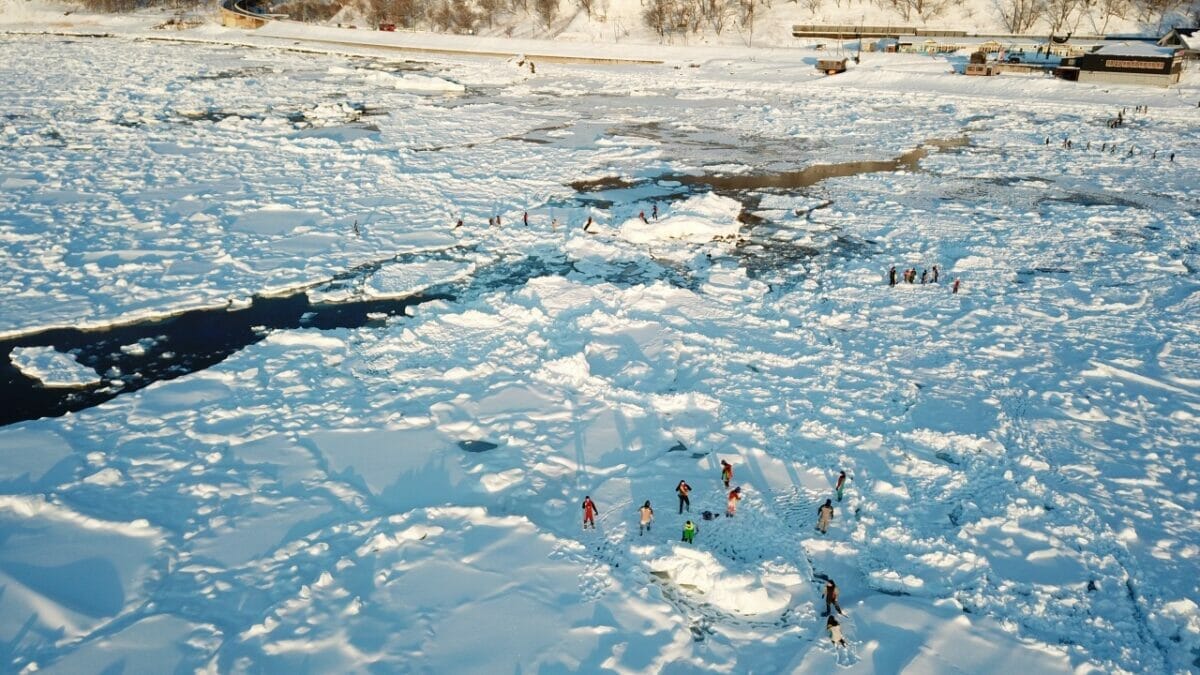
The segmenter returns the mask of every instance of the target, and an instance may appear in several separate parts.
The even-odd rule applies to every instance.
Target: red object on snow
[[[395,23],[382,23],[378,25],[380,31],[394,32],[396,29]]]

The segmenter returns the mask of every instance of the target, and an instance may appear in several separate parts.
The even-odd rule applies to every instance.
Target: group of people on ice
[[[639,537],[651,530],[654,518],[654,511],[649,500],[646,500],[638,510],[639,526]],[[595,529],[595,517],[599,509],[589,495],[584,498],[582,505],[584,529]],[[684,480],[680,480],[676,487],[680,515],[686,511],[690,513],[690,495],[693,488]],[[725,517],[732,517],[736,515],[738,502],[743,498],[742,488],[739,486],[732,489],[727,496]],[[683,526],[682,541],[690,544],[694,543],[695,536],[699,530],[693,521],[687,520]],[[721,460],[721,479],[728,489],[733,476],[733,466],[727,460]],[[714,515],[707,511],[703,514],[707,520]]]
[[[831,611],[831,607],[840,615],[845,615],[839,603],[839,590],[833,579],[827,579],[824,590],[826,624],[825,628],[835,646],[847,646],[838,621]],[[654,510],[649,499],[638,509],[639,537],[651,531],[654,520]],[[685,480],[679,480],[675,489],[678,501],[678,513],[690,512],[692,486]],[[829,498],[818,508],[817,530],[825,534],[834,516],[833,498]],[[595,529],[595,517],[599,510],[589,494],[582,503],[584,529]],[[743,497],[742,488],[738,486],[731,489],[727,496],[725,517],[730,518],[736,515],[738,503]],[[683,525],[681,541],[692,545],[699,530],[690,518]],[[840,471],[834,487],[835,495],[838,502],[843,500],[848,478],[845,471]],[[727,460],[721,460],[721,479],[725,488],[729,489],[733,476],[733,466]],[[715,514],[705,511],[705,519],[711,518]]]
[[[901,279],[904,283],[913,284],[919,283],[923,285],[929,283],[940,283],[940,270],[937,264],[927,269],[922,269],[919,276],[915,267],[909,268],[903,271]],[[898,284],[898,274],[895,265],[892,265],[888,272],[888,285],[893,287]],[[953,282],[951,288],[954,295],[958,292],[960,285],[960,280],[956,278]]]
[[[829,525],[834,517],[833,499],[829,498],[818,508],[816,529],[823,534],[827,533]],[[650,531],[654,518],[654,511],[648,499],[639,509],[639,537]],[[690,512],[690,495],[693,488],[684,480],[680,480],[676,487],[678,502],[678,513]],[[595,529],[595,517],[599,509],[589,495],[584,498],[582,505],[584,529]],[[742,486],[737,486],[727,494],[725,517],[730,518],[736,515],[738,503],[743,497]],[[721,478],[725,488],[729,488],[733,475],[733,467],[727,460],[721,460]],[[835,486],[835,494],[838,502],[842,501],[848,477],[845,471],[840,471]],[[698,530],[692,520],[687,520],[684,526],[682,541],[692,544]],[[704,512],[705,519],[709,519],[714,515],[708,511]]]
[[[657,221],[659,218],[659,208],[657,202],[652,205],[651,214],[649,218],[644,210],[639,211],[638,218],[644,223],[648,225],[651,219]],[[488,224],[489,228],[502,227],[502,219],[501,215],[497,214],[488,218]],[[592,235],[591,228],[595,222],[590,214],[583,226],[583,231]],[[521,221],[525,227],[529,227],[530,223],[529,211],[523,211]],[[456,230],[464,226],[464,221],[463,217],[459,217],[451,228]],[[557,229],[558,225],[558,218],[552,218],[551,225],[553,229]],[[355,229],[355,234],[358,234],[357,223]]]
[[[1124,126],[1129,109],[1125,107],[1118,111],[1115,116],[1106,120],[1106,126],[1110,129],[1118,129]],[[1117,154],[1119,145],[1118,141],[1106,142],[1101,143],[1100,152],[1112,154]],[[1073,150],[1073,140],[1068,137],[1064,137],[1060,142],[1060,149]],[[1134,107],[1134,112],[1144,114],[1149,112],[1149,106],[1139,105]],[[1125,155],[1132,158],[1135,154],[1135,147],[1131,142]],[[1169,152],[1169,162],[1174,163],[1176,152]],[[1044,146],[1050,146],[1052,137],[1046,136],[1044,142]],[[1157,149],[1151,149],[1151,159],[1157,159]],[[1090,151],[1092,144],[1089,140],[1085,146],[1085,150]],[[1145,155],[1145,148],[1140,153]]]
[[[831,612],[831,606],[839,615],[846,616],[839,603],[839,589],[833,579],[827,578],[823,593],[825,602],[825,609],[824,614],[827,618],[825,628],[830,637],[832,644],[846,648],[847,644],[842,634],[840,623]],[[824,503],[818,509],[818,520],[816,529],[826,535],[828,527],[834,516],[834,509],[832,503],[832,498],[827,498]],[[838,502],[842,502],[848,478],[844,470],[839,472],[835,487],[835,494]]]

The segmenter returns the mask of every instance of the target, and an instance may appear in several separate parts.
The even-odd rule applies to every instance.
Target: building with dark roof
[[[1078,81],[1085,82],[1158,86],[1168,86],[1179,82],[1182,71],[1182,51],[1172,47],[1165,47],[1139,42],[1124,42],[1103,45],[1087,53],[1063,63],[1063,67],[1078,67]]]

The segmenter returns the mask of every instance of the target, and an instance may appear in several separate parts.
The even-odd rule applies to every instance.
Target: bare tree
[[[559,0],[535,0],[535,9],[537,13],[546,25],[547,28],[550,28],[559,11]]]
[[[700,4],[700,11],[704,19],[712,28],[717,35],[722,33],[728,21],[733,14],[733,10],[730,4],[730,0],[699,0]]]
[[[596,4],[596,0],[573,0],[575,4],[585,11],[588,17],[591,18]]]
[[[1145,25],[1152,25],[1159,29],[1163,27],[1164,21],[1176,13],[1188,6],[1187,0],[1133,0],[1133,7],[1136,12],[1136,16],[1139,22]]]
[[[1017,34],[1026,33],[1043,15],[1045,8],[1042,0],[992,0],[1007,30]]]
[[[660,36],[660,38],[664,36],[673,13],[673,0],[646,0],[645,6],[642,12],[643,22]]]
[[[408,28],[412,28],[416,26],[423,10],[422,4],[423,0],[392,0],[392,13],[391,20]]]
[[[365,12],[367,20],[373,25],[377,26],[387,21],[391,18],[391,0],[366,0],[366,7]]]
[[[90,11],[109,12],[126,12],[131,11],[137,8],[137,3],[133,0],[83,0],[83,6]]]
[[[487,20],[489,28],[493,26],[497,14],[503,9],[505,4],[504,0],[476,0],[479,6],[480,12],[483,18]]]
[[[943,14],[949,4],[950,0],[890,0],[891,5],[906,22],[914,17],[926,22]]]
[[[449,0],[442,0],[430,11],[429,18],[436,29],[460,33],[472,32],[480,18],[471,4]]]
[[[1110,20],[1114,17],[1125,18],[1131,9],[1129,0],[1096,0],[1090,4],[1086,13],[1093,31],[1100,34],[1105,34]]]
[[[1065,30],[1072,33],[1079,20],[1078,13],[1080,6],[1080,0],[1046,0],[1045,7],[1045,19],[1050,29],[1051,35]]]
[[[753,39],[754,23],[755,19],[757,0],[739,0],[740,4],[740,22],[743,28],[746,29],[748,36],[748,45],[752,46]]]
[[[705,16],[703,10],[703,0],[679,0],[677,3],[677,13],[675,19],[675,25],[693,33],[698,33],[704,22]]]

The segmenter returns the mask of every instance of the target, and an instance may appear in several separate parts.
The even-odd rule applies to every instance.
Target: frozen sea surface
[[[264,329],[213,361],[171,372],[74,413],[0,427],[0,654],[6,671],[825,672],[1188,672],[1200,657],[1196,447],[1200,447],[1199,112],[1177,91],[1151,92],[1002,77],[972,82],[944,73],[944,62],[901,56],[823,80],[801,56],[620,68],[539,65],[536,76],[503,61],[402,62],[215,46],[8,36],[0,44],[0,93],[8,103],[0,128],[0,333],[38,350],[4,358],[55,357],[34,337],[51,327],[137,326],[200,308],[246,309],[253,298],[304,294],[317,303],[383,302],[440,290],[448,297],[348,322]],[[849,649],[835,650],[822,632],[824,579],[838,581]],[[129,366],[173,352],[170,330],[107,346]],[[725,512],[718,460],[730,460],[745,494],[735,518],[702,519],[702,511]],[[812,527],[840,469],[852,479],[827,536]],[[696,545],[682,544],[673,486],[690,482]],[[940,283],[887,285],[885,270],[938,264]],[[581,531],[579,503],[587,493],[601,508],[596,530]],[[658,512],[651,532],[638,535],[635,509],[649,498]],[[865,163],[798,184],[808,166]],[[1149,104],[1118,130],[1105,124],[1119,107]],[[102,388],[130,373],[99,372]],[[72,364],[93,369],[85,348]],[[894,161],[925,145],[919,161]]]

